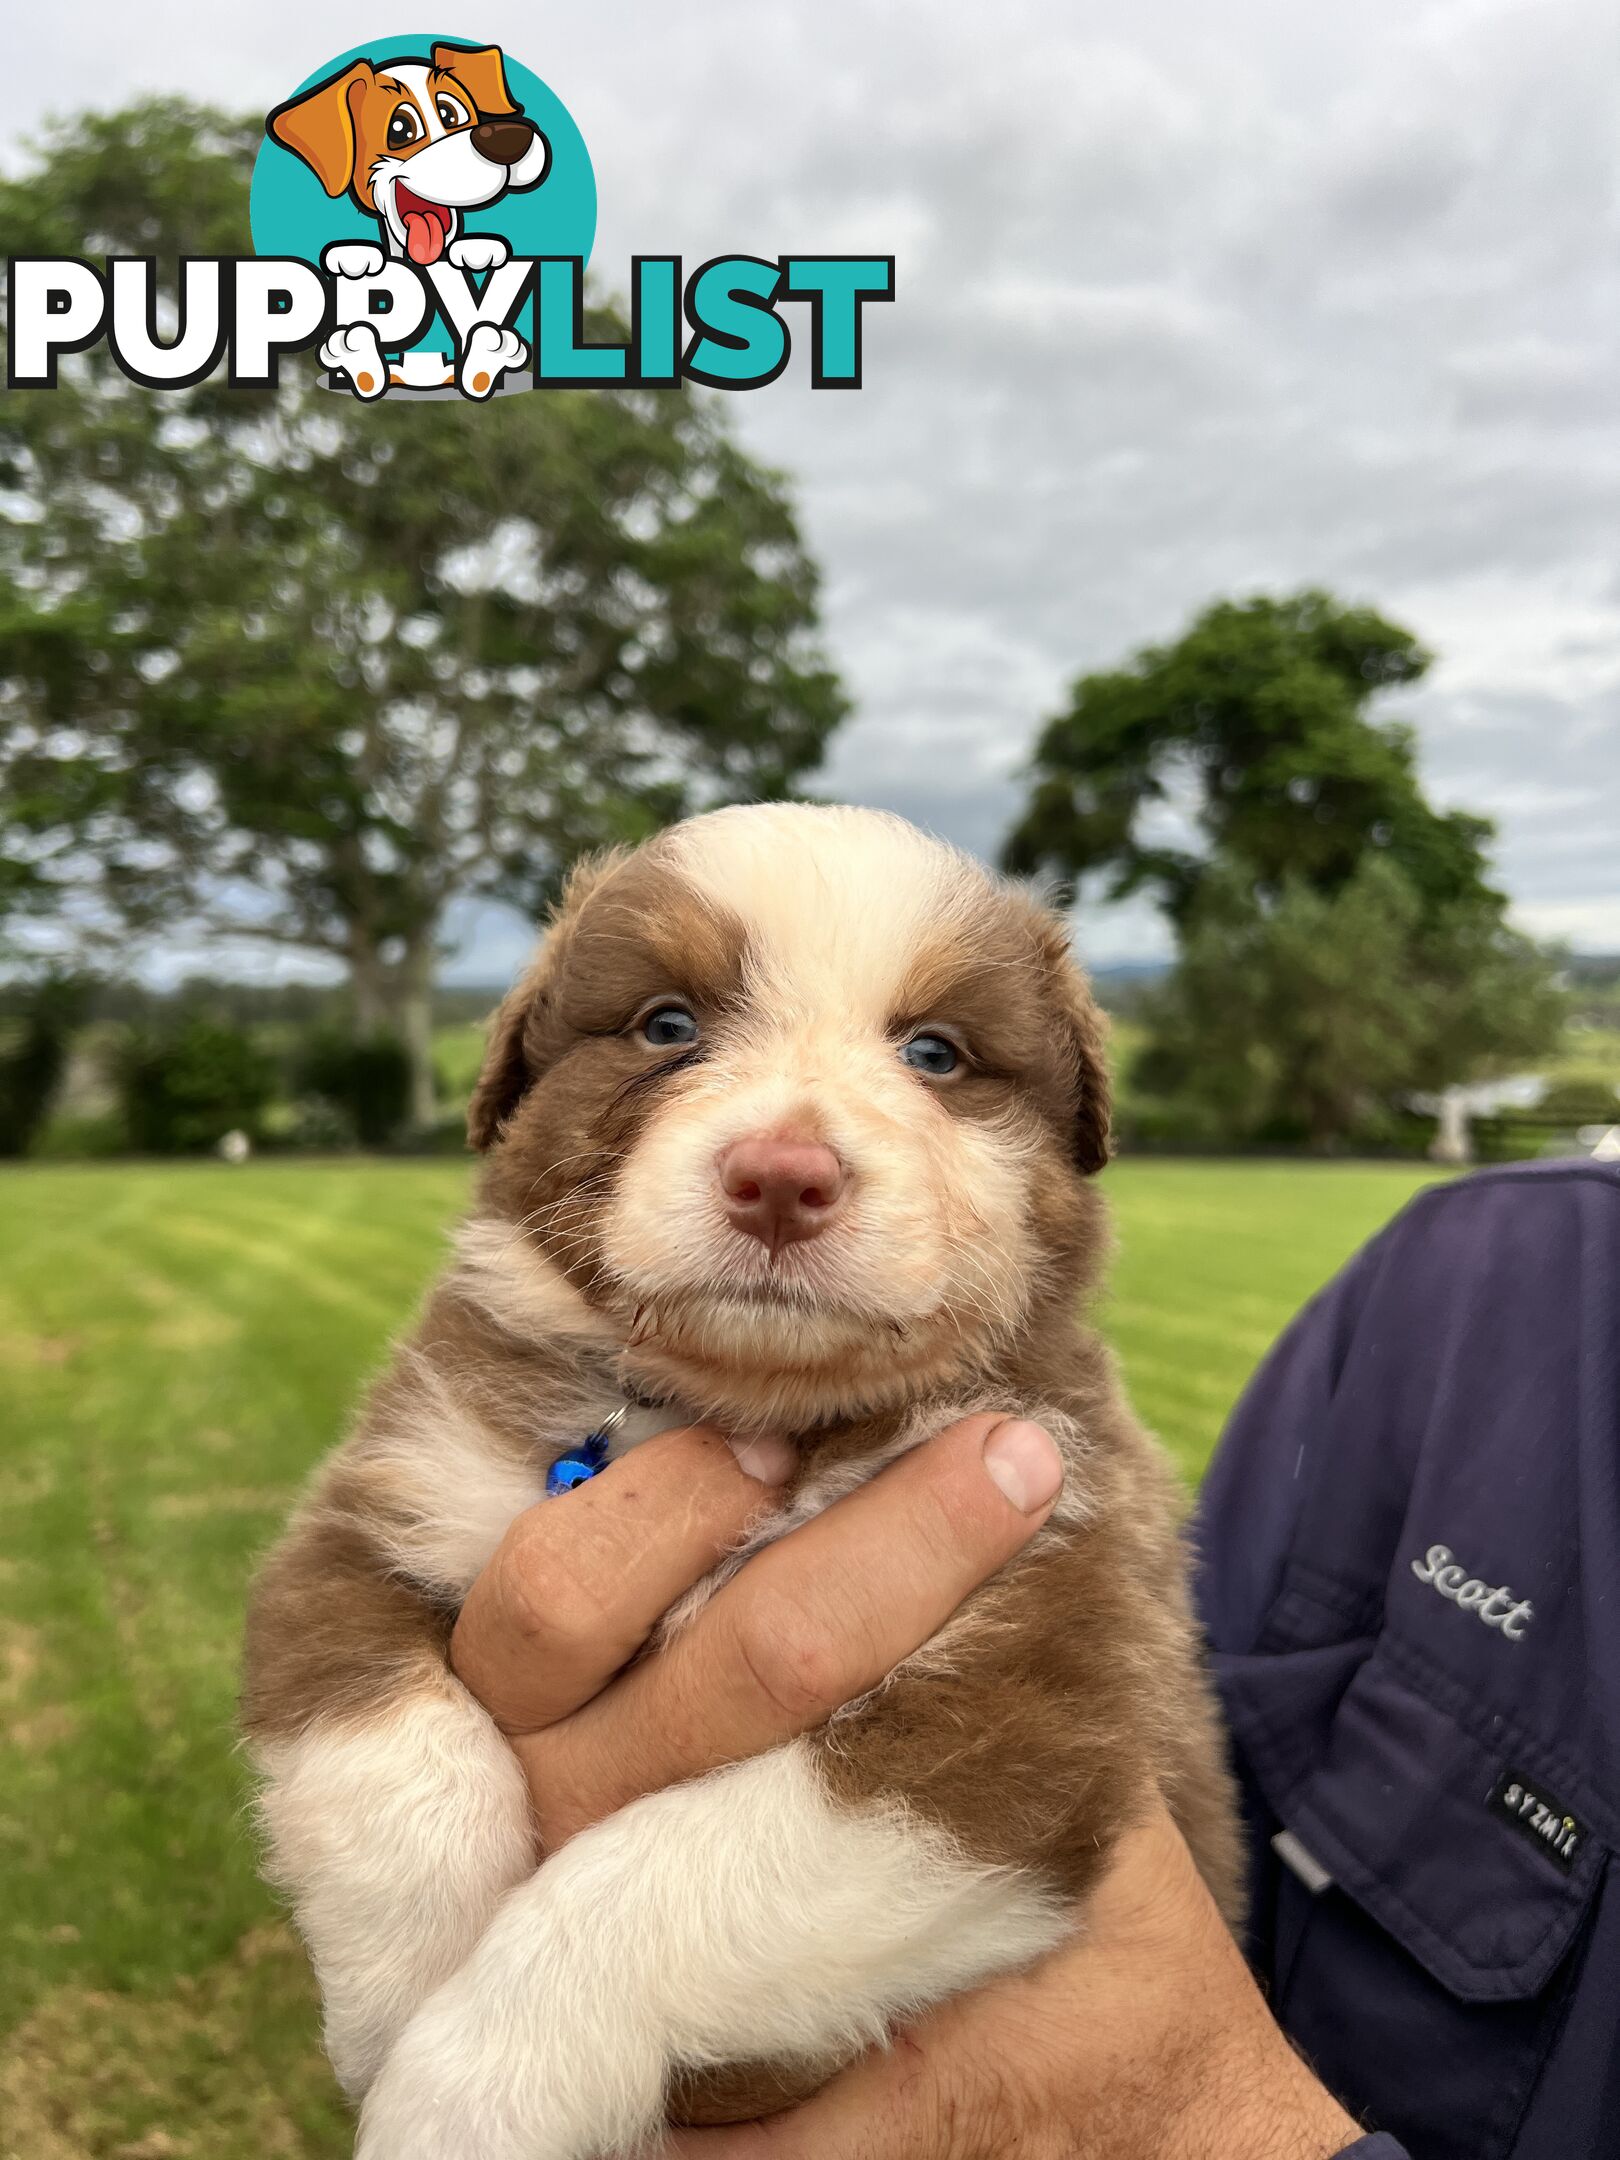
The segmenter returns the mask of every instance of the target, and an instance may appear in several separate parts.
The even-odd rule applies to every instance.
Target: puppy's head
[[[1107,1157],[1108,1095],[1100,1021],[1054,917],[971,861],[889,815],[781,804],[718,811],[575,875],[535,965],[501,1007],[470,1113],[471,1139],[491,1155],[485,1193],[624,1331],[631,1375],[702,1410],[800,1427],[897,1400],[979,1363],[1046,1303],[1072,1300],[1096,1241],[1084,1179]]]
[[[437,260],[458,228],[460,211],[488,205],[510,190],[538,186],[549,165],[549,143],[511,98],[500,49],[435,45],[428,60],[400,58],[377,66],[364,59],[278,108],[267,119],[267,133],[309,165],[332,198],[348,193],[359,206],[381,218],[399,249],[423,267]]]

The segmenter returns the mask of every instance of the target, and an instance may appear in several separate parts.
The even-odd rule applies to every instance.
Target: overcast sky
[[[1620,14],[1611,0],[1221,0],[962,5],[959,0],[645,0],[522,7],[492,0],[437,32],[502,43],[552,84],[584,129],[602,205],[594,272],[622,288],[631,252],[883,251],[898,256],[896,304],[870,311],[862,392],[811,393],[801,370],[732,404],[749,444],[796,475],[806,532],[826,572],[828,638],[857,706],[821,783],[825,792],[894,807],[988,854],[1015,810],[1019,762],[1071,676],[1173,631],[1213,594],[1321,582],[1392,612],[1443,656],[1408,703],[1433,793],[1500,821],[1499,868],[1525,927],[1588,949],[1620,950]],[[397,45],[414,25],[396,10],[281,0],[272,12],[72,0],[13,16],[0,155],[52,110],[165,88],[263,110],[336,51],[374,35]],[[1098,963],[1162,952],[1158,919],[1135,909],[1090,913],[1081,940]],[[518,933],[483,919],[455,971],[486,980],[509,969]]]

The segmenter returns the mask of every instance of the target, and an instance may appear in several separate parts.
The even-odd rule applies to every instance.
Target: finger
[[[1062,1458],[1039,1426],[982,1415],[959,1422],[754,1559],[664,1651],[631,1671],[567,1723],[537,1737],[526,1761],[532,1784],[575,1795],[593,1810],[566,1827],[582,1827],[645,1792],[759,1753],[823,1723],[838,1708],[868,1691],[939,1630],[963,1600],[1021,1549],[1050,1513],[1062,1483]]]
[[[789,1473],[794,1459],[788,1444],[768,1435],[730,1444],[712,1429],[694,1426],[657,1435],[566,1495],[549,1498],[518,1517],[468,1595],[451,1639],[451,1662],[460,1679],[512,1735],[534,1732],[577,1709],[636,1653],[668,1606],[702,1577],[739,1538]]]

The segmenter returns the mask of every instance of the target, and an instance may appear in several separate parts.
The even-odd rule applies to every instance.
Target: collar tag
[[[548,1497],[563,1495],[597,1475],[607,1464],[611,1437],[627,1416],[627,1405],[622,1404],[599,1427],[553,1461],[546,1474],[545,1487]]]

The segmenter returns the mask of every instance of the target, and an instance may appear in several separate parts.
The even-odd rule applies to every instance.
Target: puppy
[[[344,195],[378,221],[381,246],[345,241],[327,249],[322,260],[339,276],[365,278],[381,272],[386,253],[426,269],[444,257],[454,269],[485,273],[509,260],[509,244],[497,234],[462,234],[463,213],[541,185],[551,164],[549,141],[510,96],[500,49],[435,44],[428,57],[362,60],[273,110],[265,123],[268,135],[306,163],[332,199]],[[375,325],[363,320],[332,333],[320,355],[365,400],[381,395],[390,382],[412,388],[438,387],[456,379],[442,354],[407,354],[389,369]],[[479,324],[464,370],[468,394],[488,396],[501,372],[520,364],[527,352],[515,334]]]
[[[797,805],[724,809],[577,872],[533,966],[499,1011],[469,1121],[487,1168],[453,1265],[258,1581],[249,1630],[244,1722],[262,1777],[270,1878],[289,1892],[325,1993],[327,2048],[361,2115],[364,2160],[583,2160],[640,2146],[666,2118],[727,2120],[791,2100],[927,2004],[1035,1960],[1067,1936],[1119,1833],[1160,1785],[1228,1919],[1239,1909],[1234,1799],[1188,1608],[1173,1482],[1080,1312],[1107,1243],[1093,1177],[1109,1152],[1102,1026],[1054,917],[962,855],[879,813]],[[460,1601],[515,1516],[542,1498],[548,1465],[623,1408],[616,1450],[679,1421],[791,1433],[801,1467],[748,1549],[801,1522],[952,1419],[981,1407],[1040,1418],[1067,1453],[1065,1495],[1034,1543],[889,1682],[813,1737],[633,1804],[537,1864],[523,1783],[504,1740],[447,1669],[446,1640]]]

